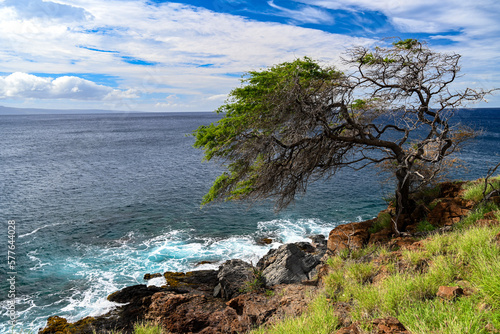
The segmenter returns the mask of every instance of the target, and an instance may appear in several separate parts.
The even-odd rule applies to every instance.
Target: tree
[[[339,169],[346,167],[361,169],[372,164],[386,164],[391,167],[397,181],[395,194],[397,215],[394,220],[396,232],[406,227],[402,215],[412,212],[414,205],[409,195],[413,189],[430,181],[437,173],[444,160],[474,134],[469,129],[448,123],[456,109],[468,102],[480,100],[491,91],[475,90],[452,91],[450,85],[458,77],[460,56],[456,54],[448,55],[435,52],[416,40],[397,41],[388,47],[376,47],[372,49],[358,47],[348,50],[345,63],[355,70],[348,75],[331,67],[323,67],[308,57],[283,63],[261,71],[251,71],[242,81],[243,85],[230,93],[230,99],[215,112],[225,114],[218,123],[199,127],[194,133],[196,140],[194,146],[204,150],[206,160],[214,159],[227,166],[227,171],[217,178],[202,203],[207,203],[216,200],[254,200],[275,198],[277,209],[282,209],[292,202],[297,194],[305,192],[309,182],[334,175]]]

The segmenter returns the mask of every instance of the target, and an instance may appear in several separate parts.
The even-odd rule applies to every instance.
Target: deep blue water
[[[386,206],[382,198],[391,192],[390,186],[382,185],[377,170],[345,171],[328,180],[311,185],[306,196],[284,211],[275,213],[271,202],[254,206],[238,203],[226,203],[200,208],[200,201],[222,169],[212,163],[201,163],[202,152],[191,147],[195,138],[187,136],[200,125],[216,121],[220,117],[211,113],[177,113],[171,114],[30,115],[0,117],[0,226],[3,236],[0,295],[0,333],[7,333],[7,298],[9,286],[4,275],[7,271],[7,220],[15,220],[17,232],[16,247],[16,310],[19,317],[17,329],[34,330],[45,325],[48,315],[61,315],[73,321],[85,316],[102,314],[113,306],[105,297],[112,292],[129,285],[145,283],[142,278],[145,273],[214,268],[227,259],[238,258],[255,262],[271,248],[283,243],[303,240],[310,234],[326,234],[339,223],[371,218]],[[484,132],[461,152],[461,158],[469,168],[469,173],[457,172],[456,178],[473,179],[484,175],[500,158],[500,109],[463,110],[455,118]],[[263,237],[272,237],[276,242],[269,246],[260,246],[255,241]],[[196,266],[201,260],[211,260],[213,264]]]

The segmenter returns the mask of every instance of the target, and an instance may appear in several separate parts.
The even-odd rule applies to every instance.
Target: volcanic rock
[[[227,261],[219,267],[219,270],[217,275],[218,283],[213,290],[214,297],[220,297],[228,300],[242,293],[248,283],[254,280],[254,269],[252,265],[241,260],[234,259]]]
[[[315,273],[314,269],[320,264],[321,257],[324,255],[324,251],[313,252],[318,250],[308,243],[299,243],[297,244],[286,244],[281,246],[277,249],[271,249],[257,264],[257,269],[261,270],[266,282],[266,286],[271,286],[281,284],[297,283],[306,280],[310,280]],[[308,244],[307,248],[304,244]]]

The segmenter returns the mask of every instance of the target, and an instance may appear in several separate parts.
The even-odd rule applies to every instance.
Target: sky
[[[458,78],[454,90],[467,87],[488,89],[500,86],[500,1],[496,0],[263,0],[188,0],[175,2],[151,0],[0,0],[0,106],[24,108],[73,109],[94,109],[159,112],[172,111],[213,111],[224,102],[229,92],[240,85],[241,76],[248,71],[257,70],[305,56],[315,59],[326,65],[334,65],[343,70],[340,58],[347,48],[355,46],[372,46],[387,42],[387,37],[414,38],[426,41],[432,49],[440,52],[461,54],[462,76]],[[489,103],[478,103],[470,107],[500,107],[500,93],[487,98]]]

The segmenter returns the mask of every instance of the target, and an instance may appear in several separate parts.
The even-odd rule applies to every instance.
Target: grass
[[[164,334],[164,333],[161,328],[161,326],[146,322],[144,323],[136,324],[134,327],[134,334]]]
[[[324,294],[316,298],[308,305],[308,309],[300,316],[295,318],[288,318],[273,324],[269,324],[260,328],[250,332],[253,334],[288,334],[292,333],[297,334],[313,334],[330,333],[339,327],[338,320],[334,313],[334,309]]]
[[[462,197],[467,200],[471,200],[475,202],[479,202],[483,199],[484,185],[484,179],[479,179],[479,180],[465,183],[462,188],[466,191]],[[486,190],[486,195],[494,189],[500,189],[500,175],[498,176],[489,178],[489,182],[488,186]]]
[[[455,225],[456,228],[463,229],[475,225],[476,221],[483,218],[485,214],[491,212],[495,212],[496,219],[500,220],[500,210],[499,206],[494,203],[489,202],[483,203],[478,206],[468,215],[462,219],[459,223]]]
[[[435,234],[421,241],[422,247],[416,250],[391,251],[384,247],[366,249],[346,256],[338,255],[330,258],[327,262],[331,269],[329,275],[324,278],[324,289],[301,317],[293,319],[286,319],[282,322],[253,331],[252,333],[330,333],[339,328],[340,321],[334,316],[333,308],[336,303],[348,304],[350,309],[349,317],[351,322],[357,321],[363,333],[368,333],[373,329],[372,320],[392,316],[397,317],[409,331],[415,334],[490,333],[500,333],[500,260],[500,245],[494,238],[500,231],[500,226],[478,226],[475,222],[483,217],[485,213],[493,211],[498,219],[500,216],[499,205],[488,203],[479,207],[464,218],[461,224],[456,225],[454,231],[444,234]],[[453,300],[444,300],[435,296],[439,286],[459,286],[465,289],[466,294]],[[430,224],[422,222],[421,229],[427,229]]]

